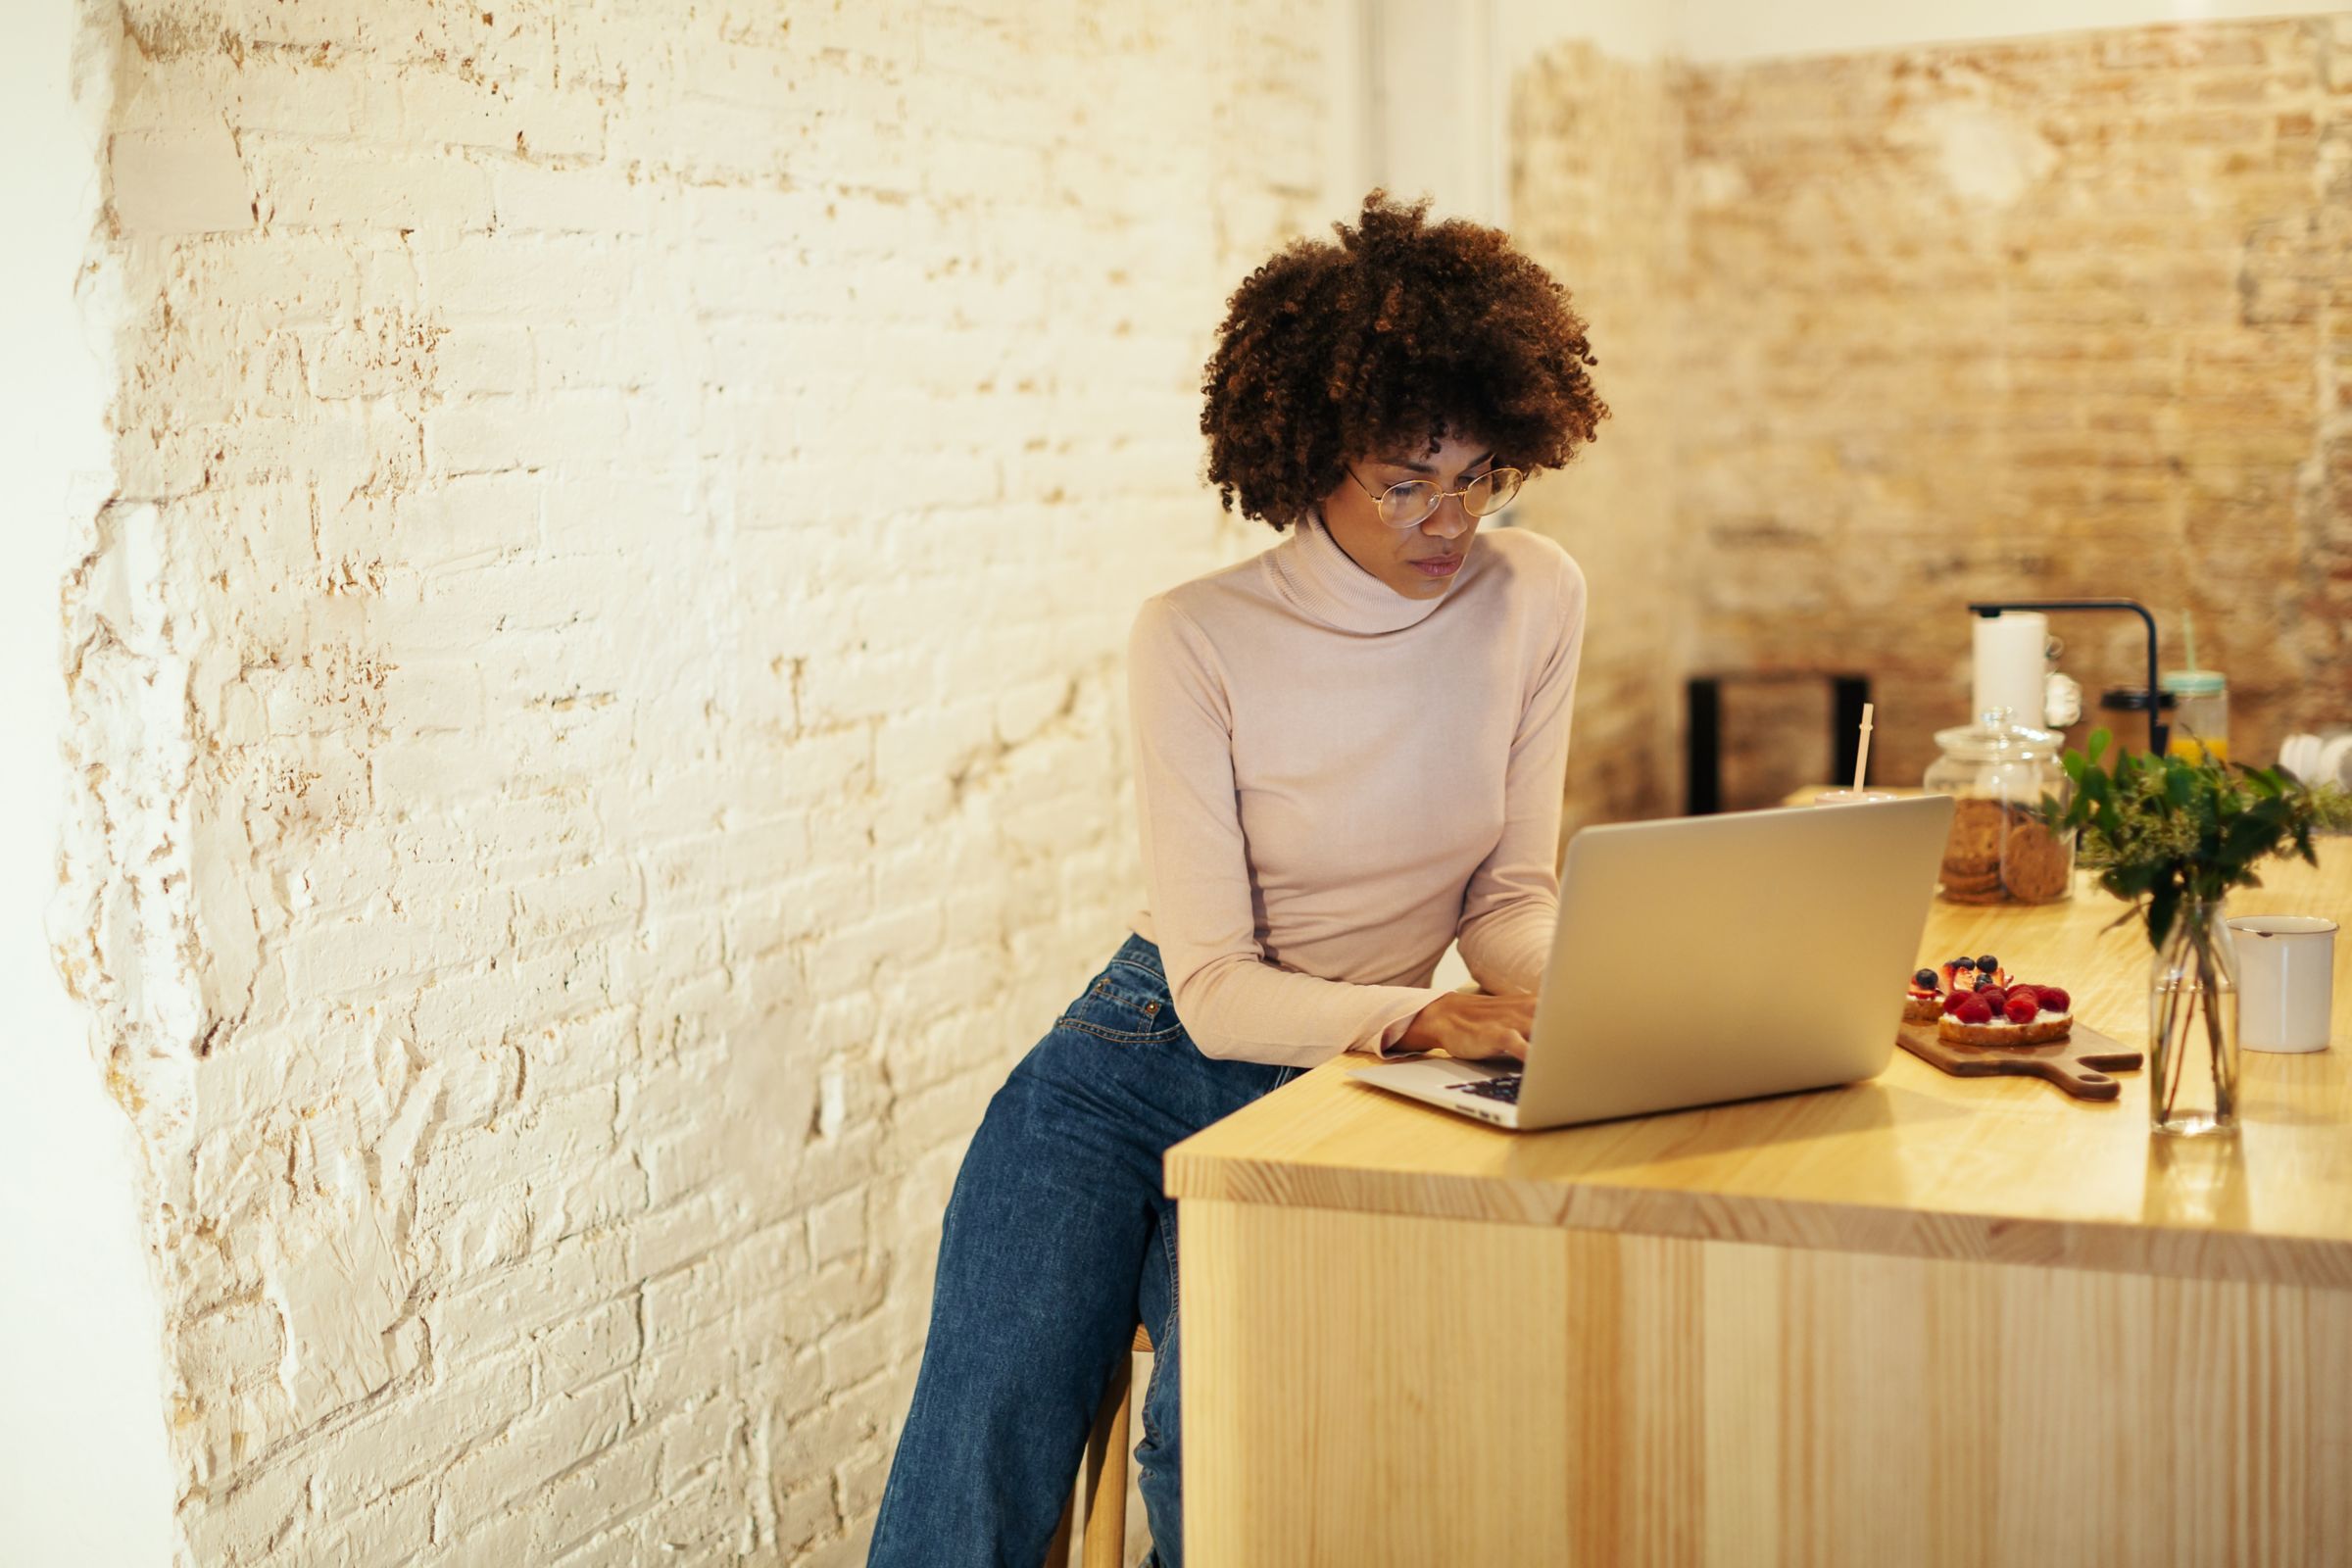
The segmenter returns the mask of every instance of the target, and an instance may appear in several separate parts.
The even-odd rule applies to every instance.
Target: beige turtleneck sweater
[[[1312,518],[1271,550],[1148,600],[1130,638],[1130,690],[1147,899],[1135,929],[1158,945],[1179,1018],[1207,1056],[1308,1066],[1349,1050],[1386,1054],[1438,991],[1428,984],[1448,944],[1456,940],[1472,976],[1490,993],[1534,991],[1546,958],[1557,910],[1556,859],[1571,708],[1585,620],[1585,579],[1572,558],[1544,536],[1505,529],[1480,535],[1446,594],[1409,601],[1356,565]]]

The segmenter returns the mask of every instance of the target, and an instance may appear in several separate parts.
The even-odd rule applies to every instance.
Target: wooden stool
[[[1127,1444],[1132,1400],[1131,1368],[1123,1356],[1116,1366],[1086,1445],[1078,1483],[1086,1511],[1079,1568],[1123,1568],[1127,1491]],[[1066,1502],[1047,1558],[1048,1568],[1066,1568],[1073,1521],[1072,1505]],[[1139,1325],[1132,1340],[1132,1352],[1151,1353],[1153,1348],[1147,1332]]]

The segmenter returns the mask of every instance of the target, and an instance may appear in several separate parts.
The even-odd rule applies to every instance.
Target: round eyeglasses
[[[1496,467],[1470,480],[1460,490],[1446,491],[1430,480],[1408,480],[1393,485],[1377,495],[1349,468],[1349,475],[1375,504],[1381,521],[1398,530],[1416,526],[1430,516],[1447,497],[1460,496],[1464,511],[1473,517],[1484,517],[1497,512],[1511,501],[1526,477],[1523,471],[1513,467]]]

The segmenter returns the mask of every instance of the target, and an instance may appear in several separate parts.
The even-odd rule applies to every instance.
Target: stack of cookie
[[[1966,798],[1957,801],[1950,835],[1939,873],[1945,900],[1960,904],[2047,903],[2066,897],[2071,889],[2073,856],[2070,845],[2046,826],[2033,809],[1993,799]]]

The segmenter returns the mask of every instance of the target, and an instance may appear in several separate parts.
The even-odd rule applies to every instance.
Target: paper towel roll
[[[2013,612],[1974,618],[1974,717],[1998,707],[2011,710],[2013,722],[2039,728],[2044,723],[2045,651],[2048,635],[2046,615],[2039,612]]]

